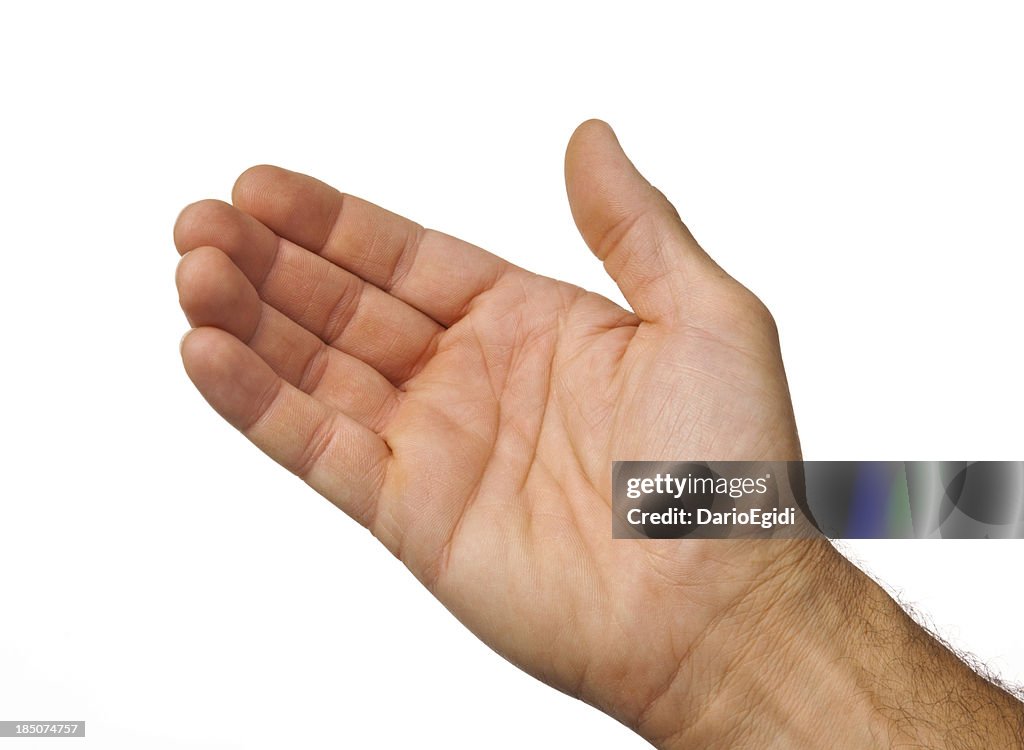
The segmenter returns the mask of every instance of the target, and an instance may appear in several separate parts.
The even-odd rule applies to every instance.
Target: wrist
[[[1024,714],[1017,700],[984,680],[909,618],[882,589],[837,553],[825,539],[764,543],[779,546],[745,595],[708,631],[679,668],[676,680],[636,729],[659,748],[887,748],[895,746],[973,748],[1024,747]]]
[[[841,655],[842,644],[848,637],[844,605],[860,596],[858,580],[845,569],[850,565],[823,539],[812,540],[724,542],[730,557],[766,558],[749,587],[707,631],[678,671],[678,678],[637,730],[656,746],[668,750],[679,748],[733,748],[872,747],[871,738],[884,730],[883,721],[861,689],[857,665]],[[762,545],[760,549],[745,549],[739,546]]]

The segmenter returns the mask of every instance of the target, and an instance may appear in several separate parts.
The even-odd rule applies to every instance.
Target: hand
[[[462,622],[508,659],[544,681],[594,704],[657,742],[702,741],[724,730],[753,736],[729,710],[741,700],[767,701],[774,678],[733,692],[731,675],[749,647],[799,621],[803,596],[840,564],[828,544],[612,540],[609,484],[612,460],[783,460],[800,458],[800,450],[773,320],[757,298],[721,270],[695,242],[668,201],[634,170],[608,126],[594,120],[580,126],[567,147],[566,177],[570,206],[583,238],[618,284],[634,312],[572,285],[532,274],[469,244],[421,226],[305,176],[272,167],[254,167],[238,178],[230,205],[208,200],[186,207],[175,228],[181,303],[194,329],[181,343],[187,373],[213,407],[258,446],[372,531]],[[856,695],[854,682],[835,689],[836,696]]]

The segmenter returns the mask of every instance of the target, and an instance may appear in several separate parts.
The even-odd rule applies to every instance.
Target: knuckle
[[[749,299],[748,305],[749,305],[748,315],[755,321],[769,331],[777,334],[778,327],[774,316],[768,307],[761,299],[751,292],[747,292]]]
[[[755,294],[739,283],[729,279],[727,283],[719,287],[713,296],[714,306],[720,318],[746,328],[751,328],[770,338],[778,336],[778,328],[775,318],[765,303]]]

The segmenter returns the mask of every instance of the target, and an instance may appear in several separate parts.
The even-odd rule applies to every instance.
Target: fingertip
[[[203,199],[190,204],[183,208],[176,219],[173,231],[174,243],[179,253],[183,255],[198,247],[211,244],[215,240],[220,244],[229,246],[243,239],[242,234],[243,229],[240,225],[234,208],[226,202],[216,199]]]
[[[597,118],[590,118],[578,125],[573,134],[571,139],[578,139],[600,134],[616,137],[613,129],[608,122]]]
[[[185,218],[195,204],[190,202],[180,210],[176,216],[172,228],[172,236],[174,244],[179,253],[182,254],[188,250],[182,250],[181,239],[183,222]]]
[[[272,393],[279,379],[265,362],[242,342],[229,333],[218,328],[200,326],[187,333],[181,343],[182,359],[187,375],[209,404],[230,423],[240,429],[245,429],[261,411],[268,394]]]
[[[595,236],[602,233],[600,226],[608,221],[610,214],[635,205],[646,198],[647,182],[639,174],[624,152],[613,130],[607,122],[597,119],[590,119],[578,125],[567,146],[565,157],[565,185],[572,215],[589,245]]]
[[[577,162],[595,150],[600,150],[610,144],[614,144],[617,149],[622,150],[615,132],[607,122],[601,119],[591,118],[578,125],[570,137],[566,150],[566,165],[567,171]]]
[[[234,182],[231,192],[232,203],[237,206],[243,205],[265,191],[266,187],[285,175],[290,174],[289,170],[270,164],[259,164],[250,167],[243,171]]]
[[[191,379],[196,383],[196,375],[201,373],[206,363],[214,359],[209,356],[217,344],[217,329],[206,327],[194,327],[187,331],[181,339],[179,348],[185,369]]]
[[[180,255],[183,255],[193,248],[188,246],[188,239],[193,223],[193,218],[197,206],[205,201],[197,201],[188,204],[180,210],[174,222],[172,233],[173,241],[176,249]]]
[[[175,274],[180,306],[192,326],[213,326],[222,328],[242,339],[251,335],[259,317],[260,303],[258,294],[253,286],[227,255],[216,247],[203,246],[186,253],[179,262]]]
[[[175,282],[179,292],[179,300],[182,288],[188,286],[188,282],[195,273],[194,269],[197,261],[201,258],[202,253],[196,254],[197,249],[184,252],[179,259],[175,269]]]
[[[218,255],[224,255],[214,247],[204,246],[187,252],[180,258],[175,270],[175,281],[179,296],[179,301],[187,315],[196,302],[215,295],[220,284],[218,277],[219,266]]]
[[[232,201],[236,209],[300,246],[317,251],[322,248],[334,226],[341,203],[339,191],[313,177],[272,165],[258,165],[248,169],[239,176],[232,191]]]
[[[225,390],[223,383],[230,382],[232,368],[232,337],[224,331],[210,327],[196,327],[185,333],[180,343],[182,361],[187,375],[203,396],[219,411],[218,402],[222,400],[217,395]]]
[[[184,349],[186,340],[192,332],[193,329],[189,328],[181,337],[179,344],[179,352],[180,356],[184,357]]]

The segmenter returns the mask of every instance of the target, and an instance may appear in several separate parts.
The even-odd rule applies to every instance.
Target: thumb
[[[686,300],[696,281],[723,273],[698,245],[669,201],[640,174],[625,154],[610,126],[599,120],[588,120],[578,127],[569,141],[565,159],[565,178],[570,207],[576,224],[587,245],[603,263],[633,309],[643,321],[670,320]]]

